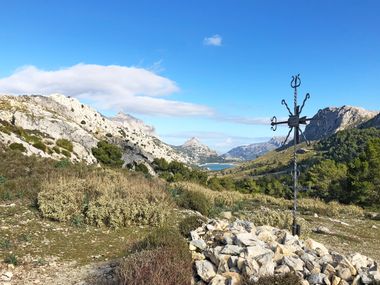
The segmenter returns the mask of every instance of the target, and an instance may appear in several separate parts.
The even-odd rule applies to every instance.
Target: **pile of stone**
[[[291,235],[288,231],[266,226],[255,227],[253,223],[239,220],[230,223],[226,220],[212,220],[190,233],[189,247],[195,264],[192,284],[201,285],[241,285],[243,279],[256,282],[262,276],[287,274],[292,271],[300,277],[304,285],[324,284],[328,285],[365,284],[380,284],[380,269],[377,263],[372,259],[357,253],[347,256],[329,250],[323,245],[311,239],[303,241]]]

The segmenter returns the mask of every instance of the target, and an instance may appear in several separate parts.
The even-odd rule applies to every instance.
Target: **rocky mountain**
[[[201,143],[198,138],[194,137],[185,142],[183,145],[174,147],[178,150],[178,151],[182,153],[186,156],[190,157],[191,162],[195,164],[203,163],[208,162],[214,162],[220,160],[216,151],[210,149],[208,146]]]
[[[360,128],[369,128],[373,127],[379,129],[380,129],[380,114],[377,115],[368,121],[363,123],[363,124],[360,125]]]
[[[121,124],[125,128],[139,132],[141,132],[154,137],[158,137],[153,126],[147,125],[141,120],[130,115],[122,112],[118,112],[116,116],[108,118],[113,121]]]
[[[312,121],[306,126],[304,133],[308,140],[318,140],[332,135],[341,130],[352,128],[356,127],[365,122],[375,117],[379,112],[369,111],[362,108],[350,106],[343,106],[341,107],[329,107],[318,111],[318,113],[314,116]]]
[[[227,160],[232,160],[241,161],[252,160],[272,150],[276,149],[281,146],[284,139],[283,137],[274,137],[266,142],[260,143],[256,143],[248,145],[240,146],[234,148],[221,156]]]
[[[68,158],[73,161],[84,161],[88,163],[97,163],[91,149],[96,146],[98,141],[107,140],[122,147],[125,164],[133,162],[149,162],[156,158],[164,158],[169,161],[176,160],[187,163],[190,159],[155,137],[153,128],[146,125],[141,121],[131,116],[120,113],[113,118],[109,119],[90,107],[80,103],[77,99],[58,94],[48,96],[30,95],[18,96],[0,95],[0,142],[6,145],[22,145],[27,155],[35,154],[55,159]],[[72,150],[68,152],[59,145],[59,139],[65,139],[73,144]]]

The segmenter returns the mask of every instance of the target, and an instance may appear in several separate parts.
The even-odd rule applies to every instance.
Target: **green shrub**
[[[62,153],[61,152],[60,148],[57,146],[55,146],[51,149],[54,149],[52,150],[58,154]]]
[[[135,244],[132,248],[132,252],[136,252],[144,250],[149,250],[166,247],[171,247],[178,248],[178,250],[188,250],[188,246],[186,241],[183,238],[178,230],[174,228],[166,226],[162,226],[154,229],[147,237],[141,241]]]
[[[122,227],[132,224],[141,225],[161,225],[169,215],[171,206],[170,198],[165,191],[162,184],[159,180],[149,180],[141,176],[126,175],[123,173],[108,171],[86,175],[81,178],[74,177],[62,178],[44,182],[41,186],[42,190],[38,195],[38,201],[39,209],[44,217],[59,221],[72,221],[78,217],[83,217],[85,223],[97,226]]]
[[[135,171],[137,171],[141,172],[145,174],[149,174],[149,171],[147,167],[144,163],[139,163],[141,164],[137,164],[135,167]]]
[[[66,151],[72,152],[73,150],[73,146],[72,142],[66,139],[59,139],[56,141],[56,145],[62,148],[68,150]]]
[[[71,157],[71,153],[68,151],[64,149],[62,149],[61,152],[63,155],[69,158]]]
[[[4,184],[7,180],[6,177],[2,176],[0,176],[0,184]]]
[[[203,217],[194,215],[192,216],[186,217],[186,218],[182,220],[179,224],[179,230],[181,234],[185,237],[189,237],[190,236],[190,232],[196,229],[202,225],[207,220]]]
[[[26,150],[26,149],[23,144],[19,143],[13,143],[9,145],[9,147],[10,149],[22,152],[25,152]]]
[[[72,165],[70,161],[71,160],[65,159],[61,159],[61,160],[56,162],[54,165],[55,168],[67,168],[71,165]]]
[[[92,152],[96,159],[101,163],[107,165],[116,167],[120,167],[122,166],[124,162],[121,158],[122,158],[122,153],[121,149],[117,146],[109,143],[106,141],[99,141],[96,148],[92,148]]]
[[[32,144],[35,148],[36,148],[41,150],[45,152],[47,151],[47,146],[41,141],[37,141]]]
[[[13,264],[11,265],[17,266],[18,264],[18,260],[16,255],[14,254],[9,254],[4,258],[4,262],[8,264]]]
[[[174,193],[175,196],[175,200],[178,206],[188,209],[194,210],[199,212],[204,215],[208,215],[213,205],[214,204],[209,202],[211,201],[207,199],[206,195],[200,192],[190,191],[184,188],[177,188]]]
[[[2,250],[9,249],[12,247],[12,244],[10,240],[8,239],[3,239],[1,240],[0,241],[0,247]]]

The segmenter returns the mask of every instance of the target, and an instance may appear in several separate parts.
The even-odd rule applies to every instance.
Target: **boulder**
[[[312,274],[307,278],[309,279],[307,279],[310,285],[318,284],[322,284],[324,283],[324,279],[326,276],[326,275],[322,273],[317,273],[319,274]]]
[[[323,245],[322,244],[317,242],[312,239],[309,239],[305,241],[305,248],[311,251],[315,251],[319,257],[320,256],[321,256],[329,254],[329,252],[327,248]]]
[[[207,260],[200,260],[196,261],[195,260],[196,270],[197,274],[201,277],[203,281],[208,282],[212,280],[212,278],[216,276],[216,271],[215,267],[212,263]]]
[[[225,285],[226,283],[226,278],[223,276],[218,274],[214,276],[209,285]]]

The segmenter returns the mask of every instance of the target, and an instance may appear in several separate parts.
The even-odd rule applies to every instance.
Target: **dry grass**
[[[338,216],[346,215],[360,217],[364,217],[364,211],[361,207],[353,205],[347,205],[341,204],[335,201],[327,203],[319,199],[305,198],[299,198],[298,201],[298,207],[299,211],[307,213],[315,213],[331,217]],[[262,194],[255,194],[251,197],[253,201],[262,205],[267,205],[276,206],[289,209],[293,207],[293,201],[282,198],[278,198]]]
[[[262,206],[275,206],[284,209],[291,209],[293,206],[293,201],[282,198],[278,198],[263,194],[243,194],[239,192],[227,191],[214,191],[194,183],[184,182],[179,182],[174,185],[174,188],[181,188],[191,192],[202,193],[205,197],[210,205],[222,205],[227,207],[231,207],[243,201],[251,201],[255,204]],[[364,217],[364,210],[360,207],[353,205],[345,205],[335,202],[335,201],[328,203],[318,199],[306,198],[300,198],[298,201],[298,210],[304,213],[316,213],[321,215],[333,217],[340,216],[347,216]]]
[[[293,217],[291,211],[287,210],[279,210],[271,209],[264,207],[252,211],[248,211],[241,213],[240,218],[246,220],[253,222],[257,226],[269,225],[270,226],[291,231],[292,229]],[[310,235],[311,229],[309,223],[304,219],[298,216],[297,223],[301,225],[302,233],[304,235]]]
[[[89,173],[83,177],[69,176],[65,176],[48,180],[41,184],[41,191],[38,195],[38,202],[39,208],[43,216],[49,218],[59,221],[70,221],[83,219],[88,224],[98,226],[104,225],[114,227],[127,226],[131,224],[144,225],[161,225],[170,212],[171,206],[171,200],[165,189],[163,182],[157,179],[150,179],[138,174],[130,174],[109,170],[100,170]]]
[[[215,205],[219,205],[232,206],[236,203],[242,201],[251,197],[251,195],[239,193],[240,192],[224,191],[214,191],[210,189],[194,183],[186,182],[179,182],[174,184],[174,188],[181,188],[186,190],[192,192],[202,193],[210,204]]]
[[[118,275],[120,280],[120,284],[129,285],[190,285],[192,270],[191,256],[188,247],[187,243],[182,237],[178,231],[172,228],[164,227],[155,230],[142,241],[136,245],[134,253],[126,257],[125,261],[122,262],[118,269]]]

